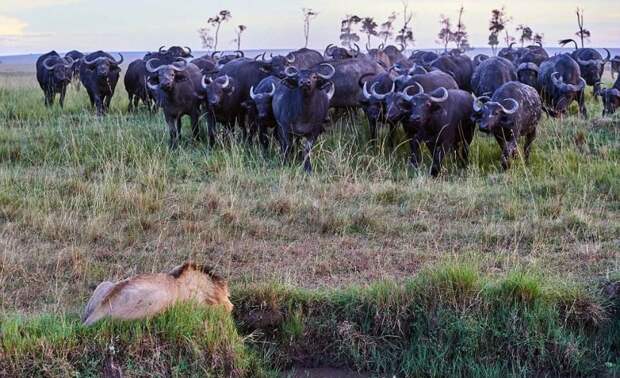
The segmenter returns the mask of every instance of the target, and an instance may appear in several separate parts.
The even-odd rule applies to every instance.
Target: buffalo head
[[[416,95],[409,97],[410,109],[410,113],[409,122],[417,126],[421,126],[429,122],[434,113],[442,109],[440,105],[448,100],[449,94],[448,90],[442,87],[437,89],[431,93],[425,93],[422,87],[416,83],[418,87],[418,92]],[[408,89],[403,92],[409,96],[407,93]]]
[[[483,97],[474,98],[473,105],[474,111],[481,115],[480,122],[480,131],[487,133],[491,133],[496,129],[502,127],[508,127],[515,124],[514,123],[511,116],[517,112],[520,106],[516,100],[511,98],[505,99],[500,102],[492,101],[486,96],[481,96]]]
[[[329,81],[334,75],[336,71],[332,65],[327,63],[319,64],[319,68],[315,70],[298,70],[297,68],[290,66],[285,69],[285,73],[286,77],[285,82],[289,87],[299,87],[305,94],[309,94],[317,89],[322,90],[330,83]],[[328,74],[320,72],[322,68],[330,69]],[[331,86],[334,89],[333,83]]]
[[[539,67],[534,63],[523,63],[519,65],[517,69],[518,79],[520,82],[526,84],[535,88],[537,87],[539,71]]]
[[[71,80],[75,63],[72,58],[68,57],[64,58],[56,57],[49,57],[43,61],[43,65],[44,69],[48,71],[53,77],[55,82],[59,84],[68,84]]]
[[[207,76],[203,76],[202,83],[203,88],[206,90],[208,104],[211,109],[218,109],[222,107],[224,99],[232,94],[235,89],[235,80],[226,74],[216,78],[212,78]]]
[[[272,100],[274,93],[275,95],[276,87],[272,82],[271,86],[271,90],[268,92],[264,92],[256,93],[253,85],[250,90],[250,97],[256,109],[256,116],[259,122],[265,121],[271,118],[272,110]]]
[[[604,108],[603,112],[603,116],[610,115],[614,114],[616,110],[620,107],[620,90],[616,88],[609,89],[604,89],[600,92],[603,99]]]
[[[124,60],[123,55],[119,53],[120,58],[121,59],[117,61],[110,57],[106,56],[102,56],[90,59],[88,57],[84,57],[82,63],[83,66],[92,71],[95,71],[96,77],[100,80],[107,80],[109,75],[112,73],[116,73],[120,72],[120,65]]]
[[[551,77],[554,88],[554,94],[553,99],[554,107],[554,111],[560,114],[562,114],[566,112],[570,103],[582,93],[586,85],[586,81],[581,77],[578,84],[569,84],[565,83],[562,77],[558,72],[554,72]]]
[[[188,64],[183,58],[177,58],[177,60],[171,64],[164,64],[157,66],[154,65],[159,61],[156,57],[146,62],[146,68],[149,73],[153,74],[147,82],[148,86],[153,90],[161,90],[165,92],[169,92],[173,90],[176,82],[188,80],[188,78],[185,74]]]

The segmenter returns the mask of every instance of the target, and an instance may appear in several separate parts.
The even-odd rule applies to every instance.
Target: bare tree
[[[236,37],[233,41],[234,42],[237,44],[237,50],[241,50],[241,37],[243,32],[247,30],[247,26],[243,25],[238,25],[236,31],[235,29]]]
[[[393,37],[394,27],[393,25],[395,21],[397,16],[397,12],[392,12],[390,16],[388,17],[387,21],[381,24],[381,29],[378,34],[379,38],[381,39],[383,44],[385,45],[389,39]]]
[[[454,38],[454,34],[451,28],[451,23],[450,18],[442,14],[439,21],[441,28],[438,34],[438,42],[444,46],[444,51],[448,51],[448,45]]]
[[[400,44],[403,49],[407,48],[408,44],[413,44],[414,40],[412,27],[410,25],[412,21],[413,17],[413,13],[409,11],[409,4],[408,0],[402,0],[403,8],[403,26],[399,31],[395,41]]]
[[[534,43],[538,43],[543,44],[544,34],[540,33],[536,33],[533,37],[533,41]]]
[[[304,33],[305,43],[304,47],[308,48],[307,47],[309,42],[310,28],[310,24],[312,19],[316,18],[317,15],[318,17],[318,12],[315,12],[313,9],[309,8],[302,8],[302,12],[304,17]]]
[[[346,47],[351,48],[352,44],[360,41],[359,35],[353,31],[353,26],[357,24],[361,21],[361,18],[355,15],[346,15],[346,18],[341,21],[341,32],[340,36],[341,44]]]
[[[213,49],[217,49],[219,39],[219,35],[220,29],[222,24],[230,20],[232,16],[230,11],[226,10],[221,10],[217,15],[208,19],[207,23],[215,28],[215,32],[211,46]],[[206,40],[203,36],[202,31],[208,28],[204,28],[199,31],[204,43],[205,39]]]
[[[580,39],[582,48],[584,47],[584,40],[588,40],[588,42],[591,36],[591,32],[588,30],[584,28],[584,12],[583,8],[577,8],[576,13],[578,22],[579,30],[576,34]]]
[[[534,35],[534,33],[532,29],[528,26],[521,24],[517,27],[516,31],[521,33],[520,34],[519,40],[521,44],[522,48],[523,46],[524,48],[525,42],[529,42],[533,41]]]
[[[366,47],[368,51],[371,47],[371,37],[373,36],[377,36],[378,34],[377,30],[378,25],[374,20],[372,17],[366,17],[362,19],[361,24],[361,32],[366,34],[367,36],[367,42]]]
[[[214,43],[214,39],[211,35],[210,33],[210,29],[206,27],[205,27],[198,29],[198,33],[201,40],[202,47],[208,49],[214,48],[213,47]]]
[[[456,45],[457,49],[465,51],[472,49],[469,43],[469,38],[467,30],[466,32],[466,27],[463,21],[464,7],[462,4],[459,10],[458,22],[456,26],[456,29],[453,34],[453,39]]]
[[[515,39],[509,35],[506,26],[511,20],[511,18],[507,17],[504,6],[500,9],[493,9],[492,12],[489,29],[491,31],[491,35],[489,37],[489,44],[492,48],[494,53],[496,48],[499,43],[499,35],[503,32],[505,32],[505,41],[508,46]],[[492,43],[497,42],[496,45]]]

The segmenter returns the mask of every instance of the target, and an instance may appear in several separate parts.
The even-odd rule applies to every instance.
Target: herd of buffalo
[[[377,129],[381,125],[389,129],[388,143],[392,144],[392,132],[399,126],[403,127],[411,147],[410,164],[416,167],[420,161],[420,146],[425,144],[433,155],[432,176],[438,175],[444,155],[455,152],[460,163],[467,165],[469,148],[477,124],[480,131],[494,136],[502,151],[501,164],[507,170],[517,151],[517,142],[520,136],[525,137],[524,154],[527,160],[543,112],[552,117],[562,117],[573,102],[577,102],[581,116],[588,117],[583,95],[587,86],[592,86],[595,99],[603,98],[604,115],[612,115],[620,105],[620,76],[612,88],[601,88],[601,79],[606,63],[611,62],[614,73],[620,69],[620,56],[612,59],[608,49],[604,58],[596,49],[576,47],[573,52],[550,57],[541,44],[520,48],[506,47],[495,56],[478,55],[472,58],[457,50],[439,54],[427,51],[415,51],[408,57],[396,46],[384,46],[362,53],[358,47],[351,49],[329,45],[323,53],[305,48],[280,56],[262,54],[249,59],[240,51],[230,54],[215,52],[194,59],[188,47],[161,48],[129,64],[123,80],[129,97],[129,111],[136,109],[141,103],[151,110],[161,108],[168,126],[171,149],[178,146],[182,116],[190,116],[194,138],[201,139],[200,118],[206,117],[209,142],[214,144],[218,124],[229,130],[239,127],[245,140],[251,142],[257,134],[262,147],[267,147],[270,133],[278,140],[284,157],[290,156],[294,140],[303,140],[305,171],[311,171],[310,153],[314,143],[332,118],[361,108],[367,117],[372,141],[376,139]],[[52,105],[57,93],[62,107],[68,85],[73,82],[84,87],[99,116],[107,112],[121,72],[122,54],[118,59],[101,50],[87,55],[72,50],[63,57],[53,51],[37,59],[37,79],[45,95],[45,105]]]

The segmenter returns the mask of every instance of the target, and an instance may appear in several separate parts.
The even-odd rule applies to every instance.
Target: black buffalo
[[[512,62],[504,58],[498,57],[493,57],[481,62],[476,68],[472,77],[471,86],[474,94],[478,96],[486,95],[491,96],[499,87],[508,82],[517,80],[517,73]]]
[[[601,92],[601,96],[603,100],[604,109],[603,112],[603,116],[610,115],[614,114],[616,110],[620,107],[620,77],[618,77],[614,85],[610,88],[602,89]]]
[[[372,60],[364,58],[352,58],[348,59],[326,61],[336,70],[330,80],[335,84],[335,93],[331,99],[330,103],[330,107],[335,109],[346,110],[356,109],[360,107],[360,100],[363,98],[362,89],[359,84],[362,78],[386,72],[380,64]],[[323,62],[312,69],[317,73],[324,64]]]
[[[271,55],[269,59],[265,59],[265,52],[254,59],[259,59],[270,67],[269,71],[271,74],[280,78],[285,78],[285,69],[290,66],[297,68],[298,70],[309,69],[316,66],[324,61],[323,55],[318,51],[304,48],[290,52],[284,56],[280,55],[275,56]]]
[[[215,55],[216,51],[212,54],[206,54],[190,61],[190,63],[195,65],[205,74],[210,74],[216,72],[218,69],[218,61]]]
[[[165,46],[161,46],[158,51],[159,56],[168,56],[176,58],[177,57],[185,58],[189,58],[193,57],[191,48],[187,47],[173,46],[165,50]],[[148,59],[155,58],[155,56],[153,56]]]
[[[434,68],[442,71],[452,76],[458,84],[459,88],[467,91],[471,91],[471,81],[473,73],[473,61],[466,55],[453,55],[447,54],[439,57],[434,61],[426,68],[430,70]]]
[[[377,75],[370,75],[361,79],[359,84],[362,88],[362,98],[360,102],[368,121],[371,141],[374,142],[377,137],[377,126],[380,124],[386,124],[387,120],[386,116],[387,112],[385,99],[386,95],[381,95],[378,93],[387,93],[394,87],[394,81],[389,73],[382,73]],[[387,141],[392,141],[392,135],[394,128],[390,126],[390,134]]]
[[[256,124],[246,124],[247,111],[242,104],[249,99],[251,86],[256,86],[266,77],[270,74],[272,67],[270,63],[246,58],[238,58],[222,66],[216,75],[206,75],[203,80],[203,86],[207,93],[207,119],[210,142],[214,142],[216,123],[224,124],[231,131],[236,123],[240,126],[244,139],[249,142],[252,138],[256,130]]]
[[[108,110],[118,81],[121,69],[120,66],[124,59],[120,53],[120,60],[116,60],[108,53],[102,51],[98,51],[87,55],[83,58],[80,68],[80,79],[83,85],[86,89],[92,106],[96,107],[97,115],[103,115]]]
[[[485,54],[478,54],[473,58],[472,62],[474,69],[478,67],[482,62],[489,59],[489,56]]]
[[[348,49],[343,47],[339,47],[332,44],[328,44],[323,55],[326,60],[337,60],[355,58],[361,57],[362,55],[360,47],[354,43],[355,49]]]
[[[292,66],[286,69],[286,78],[277,88],[273,98],[273,112],[278,125],[278,137],[283,155],[286,159],[290,154],[292,146],[292,137],[305,138],[304,145],[304,168],[306,172],[312,172],[312,166],[310,160],[310,155],[313,145],[323,130],[323,126],[328,117],[330,98],[335,93],[334,85],[330,80],[337,70],[329,64],[323,63],[317,69],[305,70],[298,70]],[[319,71],[326,69],[331,70],[327,74]]]
[[[375,93],[375,95],[385,97],[387,112],[386,116],[387,120],[390,124],[396,124],[406,120],[411,109],[409,99],[411,95],[411,90],[416,89],[418,93],[430,93],[440,88],[453,89],[459,89],[458,85],[452,76],[438,70],[422,74],[407,76],[403,79],[395,78],[395,84],[390,92],[383,94],[379,94]]]
[[[280,83],[281,79],[275,76],[269,76],[261,80],[259,84],[250,88],[250,99],[243,102],[242,106],[246,109],[248,117],[248,123],[257,125],[259,140],[263,148],[267,148],[268,144],[267,134],[268,130],[272,129],[277,125],[273,113],[272,100],[277,86]]]
[[[417,50],[413,51],[408,60],[414,63],[424,66],[428,69],[432,63],[440,57],[440,55],[436,53],[431,51]]]
[[[200,104],[203,99],[201,84],[202,75],[198,67],[180,58],[171,64],[160,64],[155,67],[157,58],[152,58],[146,64],[146,69],[151,75],[148,80],[147,85],[152,91],[156,92],[163,110],[170,137],[169,145],[171,149],[177,149],[181,130],[181,118],[185,115],[190,116],[193,135],[198,141],[201,137],[199,124]]]
[[[611,69],[612,79],[615,75],[616,74],[620,74],[620,56],[616,56],[612,59],[611,64]]]
[[[559,41],[563,45],[573,42],[576,49],[570,54],[579,65],[581,71],[581,75],[589,86],[593,86],[593,92],[596,99],[598,99],[601,83],[601,81],[604,71],[605,64],[611,60],[611,53],[606,49],[607,58],[603,58],[599,52],[591,48],[578,48],[577,44],[573,39]]]
[[[73,60],[74,64],[73,65],[71,74],[72,76],[71,80],[75,88],[78,92],[80,88],[79,71],[81,60],[84,56],[84,54],[76,50],[71,50],[65,54],[65,59],[69,58]]]
[[[480,128],[481,132],[492,134],[502,150],[501,162],[503,169],[508,169],[512,158],[516,156],[518,139],[521,135],[526,138],[524,146],[524,155],[526,162],[529,158],[531,145],[536,136],[537,125],[542,115],[542,105],[539,93],[533,88],[520,82],[510,82],[505,84],[496,91],[490,99],[475,99],[474,104],[475,111],[481,113]]]
[[[44,93],[44,102],[47,107],[53,105],[56,94],[60,94],[60,104],[63,108],[67,87],[71,81],[73,65],[74,61],[70,58],[62,58],[56,51],[52,51],[42,55],[36,61],[37,80]]]
[[[544,109],[550,116],[557,117],[563,115],[573,101],[577,101],[579,105],[579,110],[583,117],[587,117],[587,110],[585,106],[585,100],[584,91],[586,84],[585,80],[581,76],[580,68],[576,61],[568,54],[562,54],[549,59],[540,66],[540,71],[538,83],[544,103]]]
[[[454,89],[449,90],[442,87],[430,93],[421,92],[407,98],[410,104],[410,117],[404,122],[403,126],[408,137],[411,150],[410,163],[413,167],[417,167],[420,161],[420,148],[423,143],[427,146],[433,157],[433,161],[430,174],[435,177],[440,173],[442,161],[448,153],[456,152],[462,167],[468,164],[469,149],[475,130],[475,124],[472,120],[473,108],[471,94],[465,91]]]
[[[517,62],[520,57],[524,52],[524,49],[514,49],[513,47],[516,43],[517,42],[513,42],[511,43],[510,43],[509,47],[501,49],[498,53],[497,56],[503,58],[504,58],[510,61],[514,64],[517,64]]]

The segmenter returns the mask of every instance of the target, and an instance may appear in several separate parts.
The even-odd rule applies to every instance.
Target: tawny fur
[[[177,303],[191,300],[201,304],[210,305],[223,305],[228,312],[232,311],[233,306],[229,299],[229,292],[227,282],[213,273],[210,269],[201,267],[191,263],[186,263],[167,273],[149,274],[139,275],[114,283],[106,281],[100,284],[95,290],[87,304],[82,319],[84,325],[91,325],[104,318],[109,317],[114,319],[129,320],[148,318],[161,313],[171,306]]]

